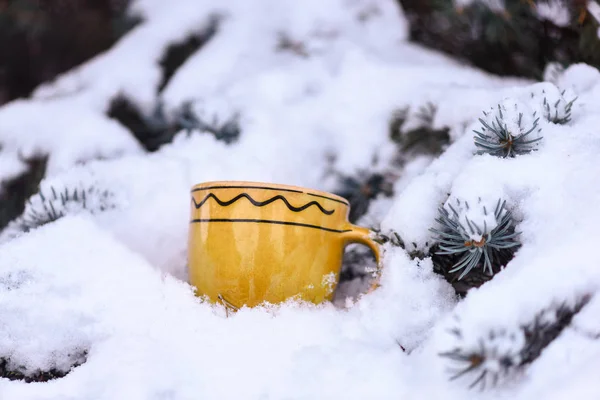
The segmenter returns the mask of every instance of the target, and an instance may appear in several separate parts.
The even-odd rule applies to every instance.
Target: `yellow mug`
[[[191,191],[191,216],[188,249],[188,263],[190,283],[197,289],[196,294],[209,299],[213,303],[219,302],[232,309],[237,309],[243,306],[252,307],[265,303],[277,304],[292,298],[317,303],[331,300],[339,278],[344,248],[348,243],[361,243],[368,246],[375,255],[379,266],[380,246],[370,238],[370,229],[356,226],[348,222],[349,204],[345,198],[328,193],[295,186],[266,183],[235,181],[218,181],[194,185]]]

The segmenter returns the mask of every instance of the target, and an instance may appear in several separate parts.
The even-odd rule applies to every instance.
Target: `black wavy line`
[[[251,196],[246,193],[242,193],[230,200],[225,202],[220,200],[217,196],[212,193],[210,193],[198,204],[193,196],[192,197],[193,201],[196,209],[198,209],[212,197],[218,204],[225,207],[230,205],[234,203],[238,200],[243,197],[247,198],[254,206],[261,207],[265,206],[277,200],[282,200],[286,205],[290,211],[297,212],[301,212],[309,207],[314,205],[318,207],[320,211],[327,215],[330,215],[334,213],[334,210],[327,210],[322,207],[318,202],[314,201],[308,203],[301,207],[295,207],[290,204],[284,196],[280,195],[275,196],[263,202],[258,201],[254,200]]]

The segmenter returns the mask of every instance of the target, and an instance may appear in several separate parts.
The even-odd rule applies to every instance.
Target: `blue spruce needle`
[[[497,225],[489,231],[485,220],[482,227],[465,215],[464,222],[460,221],[460,215],[453,206],[449,203],[450,212],[444,207],[439,207],[439,215],[436,221],[441,225],[439,229],[433,228],[429,230],[437,235],[436,240],[439,244],[440,251],[436,254],[445,255],[451,255],[464,254],[462,258],[451,267],[450,273],[463,270],[458,279],[460,280],[474,268],[478,266],[483,258],[483,268],[486,273],[493,276],[493,265],[498,252],[502,249],[514,248],[520,245],[517,237],[520,233],[514,231],[512,214],[505,207],[505,201],[498,200],[494,213]],[[484,216],[488,211],[483,207]],[[461,201],[456,199],[459,206]],[[469,204],[465,202],[467,209]]]
[[[514,132],[509,129],[505,120],[505,116],[500,105],[498,105],[498,112],[491,124],[480,118],[482,126],[479,131],[474,131],[475,135],[474,140],[476,145],[479,149],[478,154],[488,153],[495,156],[507,158],[528,153],[532,151],[536,150],[535,146],[543,137],[529,139],[529,135],[536,131],[540,132],[542,129],[538,129],[539,117],[536,117],[534,112],[533,116],[535,119],[530,127],[524,127],[523,114],[519,112],[517,123],[517,132]],[[485,112],[483,113],[488,116]]]

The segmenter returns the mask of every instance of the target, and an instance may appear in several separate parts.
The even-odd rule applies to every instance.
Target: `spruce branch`
[[[463,255],[457,262],[453,264],[447,272],[450,274],[461,271],[458,281],[462,279],[476,267],[481,266],[485,274],[491,276],[498,270],[496,262],[506,257],[500,257],[502,251],[509,249],[515,250],[521,245],[517,238],[520,233],[514,231],[514,222],[511,212],[505,208],[506,201],[499,199],[493,213],[496,226],[489,229],[485,220],[482,225],[475,222],[466,215],[462,218],[458,211],[449,202],[448,207],[450,211],[442,206],[438,208],[439,213],[436,221],[440,226],[429,230],[436,235],[434,239],[438,244],[440,250],[435,254],[452,257],[459,255]],[[462,202],[457,197],[456,206],[469,208],[468,202]],[[484,217],[488,217],[488,211],[484,205],[482,209]]]
[[[37,154],[31,157],[25,157],[19,154],[19,158],[27,167],[27,171],[20,175],[11,179],[0,182],[0,232],[13,220],[23,213],[27,199],[37,192],[40,181],[43,179],[46,173],[48,158],[48,154]]]
[[[535,132],[538,133],[542,131],[538,126],[540,118],[533,112],[533,122],[528,126],[523,119],[523,112],[518,113],[517,121],[508,121],[507,109],[503,105],[498,105],[496,113],[494,114],[484,112],[486,119],[479,118],[481,125],[479,131],[475,130],[474,144],[480,149],[476,154],[482,154],[487,153],[499,157],[513,157],[535,151],[537,144],[543,137],[531,138],[528,136]]]
[[[121,94],[120,94],[111,101],[107,116],[118,121],[129,130],[145,149],[152,152],[157,150],[163,145],[172,141],[177,131],[177,127],[172,124],[168,119],[163,104],[160,100],[155,104],[152,110],[149,114],[140,109],[132,100]]]
[[[431,102],[428,102],[424,105],[420,106],[415,116],[420,122],[422,126],[430,128],[433,126],[433,123],[438,110],[438,106]]]
[[[486,332],[479,336],[477,340],[466,343],[464,332],[459,326],[454,326],[447,332],[455,338],[455,346],[452,350],[439,353],[438,355],[450,361],[452,365],[450,369],[450,380],[454,380],[464,377],[470,377],[469,389],[478,385],[482,391],[488,386],[495,387],[501,381],[513,378],[525,368],[537,359],[547,347],[551,343],[571,324],[573,318],[591,300],[591,295],[586,294],[578,297],[574,303],[563,302],[558,304],[553,304],[537,313],[531,321],[514,328],[500,328]]]
[[[371,201],[382,195],[386,197],[393,197],[393,181],[396,177],[387,173],[372,172],[368,170],[361,170],[355,175],[346,175],[336,171],[332,172],[337,176],[337,189],[333,193],[347,199],[350,204],[350,211],[349,218],[350,222],[355,222],[362,216],[367,213]]]
[[[381,245],[388,243],[394,247],[400,247],[404,248],[405,246],[404,242],[401,238],[398,233],[392,230],[389,234],[382,233],[380,229],[376,228],[370,228],[375,233],[375,237],[373,240]]]
[[[215,115],[210,123],[205,121],[198,116],[193,109],[191,102],[187,102],[182,105],[177,117],[178,125],[185,129],[188,136],[194,129],[203,132],[208,132],[214,135],[217,140],[221,140],[228,144],[232,143],[238,140],[240,133],[239,118],[238,114],[221,123]]]
[[[6,229],[2,236],[13,237],[20,233],[28,232],[36,228],[59,219],[67,215],[71,215],[85,211],[94,214],[102,212],[116,207],[114,195],[111,191],[93,186],[87,187],[82,185],[72,188],[67,187],[59,190],[54,186],[50,186],[48,190],[42,190],[28,199],[23,214],[11,222]]]
[[[139,107],[126,97],[119,94],[111,103],[107,116],[117,120],[129,129],[139,142],[149,151],[156,151],[163,145],[171,142],[177,133],[183,129],[189,135],[194,131],[213,134],[217,140],[221,140],[229,144],[235,142],[239,137],[241,130],[239,124],[239,117],[237,113],[222,123],[215,115],[212,121],[208,122],[199,117],[193,109],[191,101],[184,102],[174,113],[167,113],[163,101],[158,99],[150,113],[142,112]]]
[[[409,114],[410,108],[409,106],[404,106],[396,109],[392,112],[388,122],[389,127],[388,129],[390,138],[393,142],[400,143],[402,139],[403,132],[402,128],[405,123],[407,119]]]
[[[450,142],[449,127],[434,128],[434,124],[435,118],[438,111],[438,106],[432,102],[428,102],[420,106],[413,113],[408,106],[396,109],[392,114],[389,123],[389,138],[401,148],[395,163],[402,164],[408,159],[416,154],[439,155]]]
[[[543,102],[543,110],[545,119],[552,123],[559,124],[564,124],[568,123],[571,119],[571,115],[572,109],[574,103],[577,99],[577,96],[568,102],[564,99],[564,95],[565,91],[563,90],[561,93],[561,97],[556,100],[557,101],[551,103],[545,96]]]

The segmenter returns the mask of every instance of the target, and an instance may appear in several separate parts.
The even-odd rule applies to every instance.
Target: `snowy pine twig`
[[[438,353],[442,357],[452,361],[450,381],[465,377],[473,377],[469,389],[479,385],[481,390],[485,389],[488,384],[494,387],[501,381],[515,377],[522,369],[536,360],[547,346],[551,343],[570,325],[573,318],[590,301],[591,295],[580,296],[572,305],[565,302],[553,305],[537,313],[533,319],[527,323],[513,328],[500,328],[476,335],[475,340],[471,338],[467,339],[464,331],[458,327],[453,327],[448,331],[456,340],[456,347],[449,351]]]
[[[524,114],[517,111],[519,105],[515,104],[515,110],[507,110],[504,105],[498,105],[497,110],[495,114],[484,112],[486,119],[478,118],[482,126],[479,131],[475,130],[474,144],[480,149],[477,153],[480,154],[488,153],[495,156],[507,158],[528,153],[535,150],[537,144],[542,138],[541,136],[534,138],[530,138],[530,134],[542,131],[538,127],[540,118],[533,113],[533,121],[529,123],[523,119]]]
[[[228,144],[232,143],[238,140],[240,133],[240,128],[237,115],[236,115],[222,123],[219,122],[215,116],[211,124],[200,118],[194,111],[190,102],[187,102],[182,105],[177,118],[177,123],[184,129],[185,129],[188,135],[194,130],[197,130],[203,132],[208,132],[214,135],[217,140],[221,140]]]
[[[572,120],[571,119],[572,108],[574,103],[577,99],[577,97],[573,98],[572,100],[567,102],[564,98],[565,90],[560,93],[560,97],[555,100],[557,101],[549,101],[546,95],[543,100],[543,113],[546,120],[553,123],[558,124],[565,124]]]
[[[116,207],[112,193],[108,190],[103,190],[93,186],[86,188],[82,186],[71,189],[67,187],[63,190],[59,191],[52,185],[48,191],[41,190],[27,201],[23,214],[8,225],[2,236],[12,237],[21,232],[27,232],[38,227],[57,220],[69,214],[74,214],[86,211],[93,214],[105,211]]]
[[[439,244],[440,251],[435,254],[446,255],[463,255],[458,262],[453,265],[448,273],[452,273],[462,270],[459,280],[480,264],[483,257],[483,270],[490,276],[494,274],[494,265],[496,257],[501,250],[514,248],[520,246],[520,242],[516,239],[519,233],[514,231],[514,223],[511,212],[505,209],[505,201],[498,200],[493,215],[496,223],[495,227],[489,227],[485,219],[482,226],[472,220],[465,214],[463,219],[460,213],[448,202],[449,211],[443,206],[439,208],[439,215],[436,220],[439,224],[440,228],[430,228],[430,231],[437,235],[435,239]],[[463,207],[469,210],[469,204],[456,199],[457,207]],[[484,217],[488,217],[488,211],[484,205],[482,209]]]

